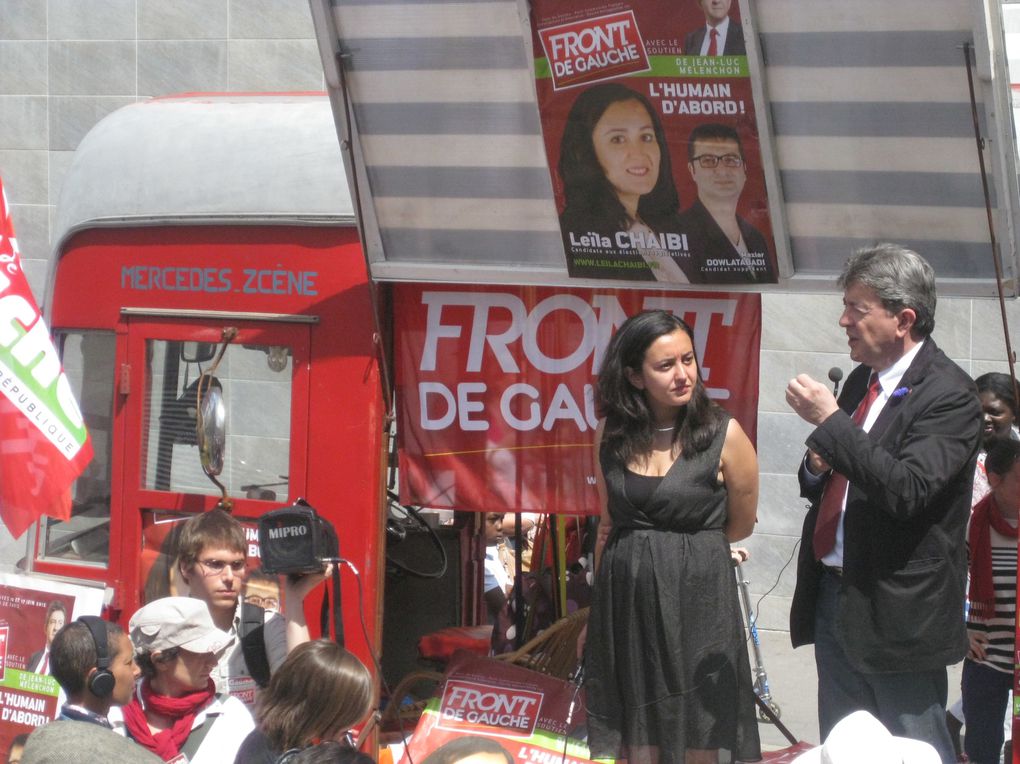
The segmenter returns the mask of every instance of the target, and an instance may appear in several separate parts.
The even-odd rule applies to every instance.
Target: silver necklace
[[[673,425],[669,427],[661,428],[654,428],[656,432],[672,432],[674,429]]]

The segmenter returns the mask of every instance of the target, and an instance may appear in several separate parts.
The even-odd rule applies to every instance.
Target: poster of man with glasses
[[[609,6],[588,0],[534,0],[532,17],[536,56],[536,84],[545,145],[555,193],[568,273],[573,278],[694,284],[775,283],[778,274],[745,47],[730,44],[709,54],[685,50],[683,41],[693,27],[705,27],[707,8],[728,21],[728,35],[744,35],[737,5],[727,0],[689,0],[667,4],[645,0]]]

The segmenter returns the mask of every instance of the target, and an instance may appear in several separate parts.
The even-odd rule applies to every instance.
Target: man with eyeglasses
[[[310,639],[302,601],[326,577],[317,573],[296,579],[284,577],[284,615],[243,603],[241,597],[248,572],[244,529],[236,519],[223,510],[215,509],[192,517],[183,524],[179,538],[177,567],[190,596],[205,601],[216,627],[234,636],[236,640],[225,652],[211,675],[216,684],[217,692],[228,692],[250,707],[254,704],[256,686],[267,683],[269,674],[279,666],[294,647]]]
[[[769,283],[775,281],[775,271],[765,238],[756,228],[737,214],[737,205],[747,178],[745,157],[737,131],[729,126],[717,123],[706,123],[697,126],[691,133],[688,143],[688,169],[699,193],[695,203],[681,214],[678,230],[687,234],[691,258],[692,281],[700,283]]]

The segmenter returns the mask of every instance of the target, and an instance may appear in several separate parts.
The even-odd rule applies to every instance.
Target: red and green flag
[[[0,179],[0,517],[12,535],[19,536],[43,515],[65,520],[71,515],[71,485],[92,458],[92,448],[78,404],[23,271],[7,199]]]

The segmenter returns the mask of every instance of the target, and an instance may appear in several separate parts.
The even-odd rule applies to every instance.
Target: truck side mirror
[[[221,384],[217,378],[210,375],[206,385],[199,385],[201,399],[198,403],[198,413],[196,428],[197,441],[202,469],[210,477],[217,476],[223,471],[226,436],[226,411]]]

